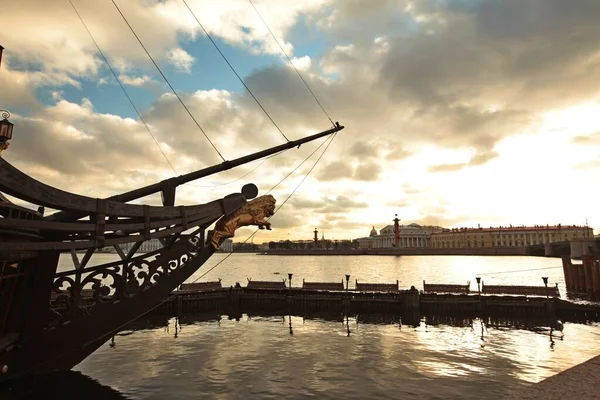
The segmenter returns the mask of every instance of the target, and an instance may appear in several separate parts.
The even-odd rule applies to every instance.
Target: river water
[[[426,320],[408,327],[395,320],[369,321],[360,316],[315,316],[276,316],[244,315],[237,319],[214,315],[165,320],[143,329],[122,332],[75,368],[76,372],[60,375],[47,382],[41,381],[21,391],[51,398],[53,394],[79,393],[82,398],[173,399],[269,399],[273,398],[376,399],[414,398],[419,399],[464,399],[499,398],[600,354],[600,324],[566,324],[550,332],[551,322],[530,323],[528,328],[510,328],[503,324],[489,324],[479,320],[435,323]],[[560,259],[524,257],[402,256],[261,256],[250,254],[233,254],[210,272],[205,273],[225,258],[226,254],[216,254],[192,279],[206,274],[201,280],[221,279],[224,286],[246,283],[246,279],[271,280],[287,278],[287,273],[293,273],[292,286],[301,286],[303,278],[309,281],[341,281],[346,273],[364,282],[399,282],[403,289],[413,285],[420,289],[424,279],[433,283],[471,283],[472,289],[476,290],[475,276],[480,276],[489,284],[542,284],[541,276],[548,276],[551,284],[557,282],[563,298],[565,293]],[[114,259],[116,255],[104,254],[95,256],[94,264]],[[68,268],[70,260],[63,257],[61,269]]]

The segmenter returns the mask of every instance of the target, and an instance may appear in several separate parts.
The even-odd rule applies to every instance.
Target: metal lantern
[[[5,142],[12,139],[12,135],[14,124],[7,120],[10,116],[10,112],[4,110],[0,110],[1,116],[3,118],[0,122],[0,142]]]

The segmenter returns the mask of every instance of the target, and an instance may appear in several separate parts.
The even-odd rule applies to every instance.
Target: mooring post
[[[548,277],[542,277],[542,279],[544,283],[545,287],[546,297],[547,298],[549,297],[548,290]]]
[[[481,277],[476,277],[476,279],[478,287],[478,293],[479,297],[481,295],[481,291],[480,287]]]
[[[571,260],[570,255],[564,255],[560,258],[562,259],[563,272],[565,283],[567,290],[571,290],[571,277],[569,271],[569,269],[571,265]]]
[[[592,267],[595,260],[595,256],[586,255],[582,257],[585,280],[585,284],[584,286],[585,292],[591,299],[593,296],[593,282]]]
[[[345,306],[348,307],[349,307],[348,291],[349,289],[349,281],[351,276],[350,274],[346,274],[345,276],[346,280],[346,284],[345,299]]]
[[[600,298],[600,262],[597,258],[593,261],[592,266],[592,272],[593,288],[594,298],[596,299]]]

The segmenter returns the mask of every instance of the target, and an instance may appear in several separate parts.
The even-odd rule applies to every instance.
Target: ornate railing
[[[81,312],[86,312],[97,303],[112,302],[129,298],[151,286],[159,283],[173,271],[181,267],[194,256],[204,245],[203,232],[180,239],[170,246],[135,258],[118,261],[79,270],[77,269],[57,274],[54,283],[51,298],[55,310],[64,316],[76,311]]]

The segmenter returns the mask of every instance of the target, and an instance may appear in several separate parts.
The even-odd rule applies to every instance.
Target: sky
[[[204,203],[241,190],[244,183],[255,183],[263,195],[290,173],[272,192],[280,205],[296,190],[271,221],[274,230],[257,233],[253,242],[286,239],[310,239],[315,227],[329,239],[341,240],[364,236],[391,223],[396,213],[402,222],[453,227],[549,224],[588,224],[600,233],[600,24],[600,3],[596,0],[561,1],[553,0],[253,0],[258,14],[248,0],[114,0],[121,12],[200,126],[226,160],[286,142],[279,129],[291,140],[331,128],[330,122],[283,54],[277,40],[332,119],[345,126],[323,154],[326,143],[294,171],[324,140],[317,141],[268,159],[198,180],[178,189],[177,205]],[[68,0],[19,0],[2,9],[0,43],[5,49],[0,70],[0,108],[9,110],[15,127],[11,147],[1,156],[18,168],[45,183],[85,196],[105,197],[223,161],[178,100],[110,0],[71,0],[144,120],[148,130],[126,97]],[[271,122],[213,46],[201,24],[275,123]],[[254,229],[239,229],[234,241],[243,241]],[[159,196],[144,198],[144,203],[159,204]]]

